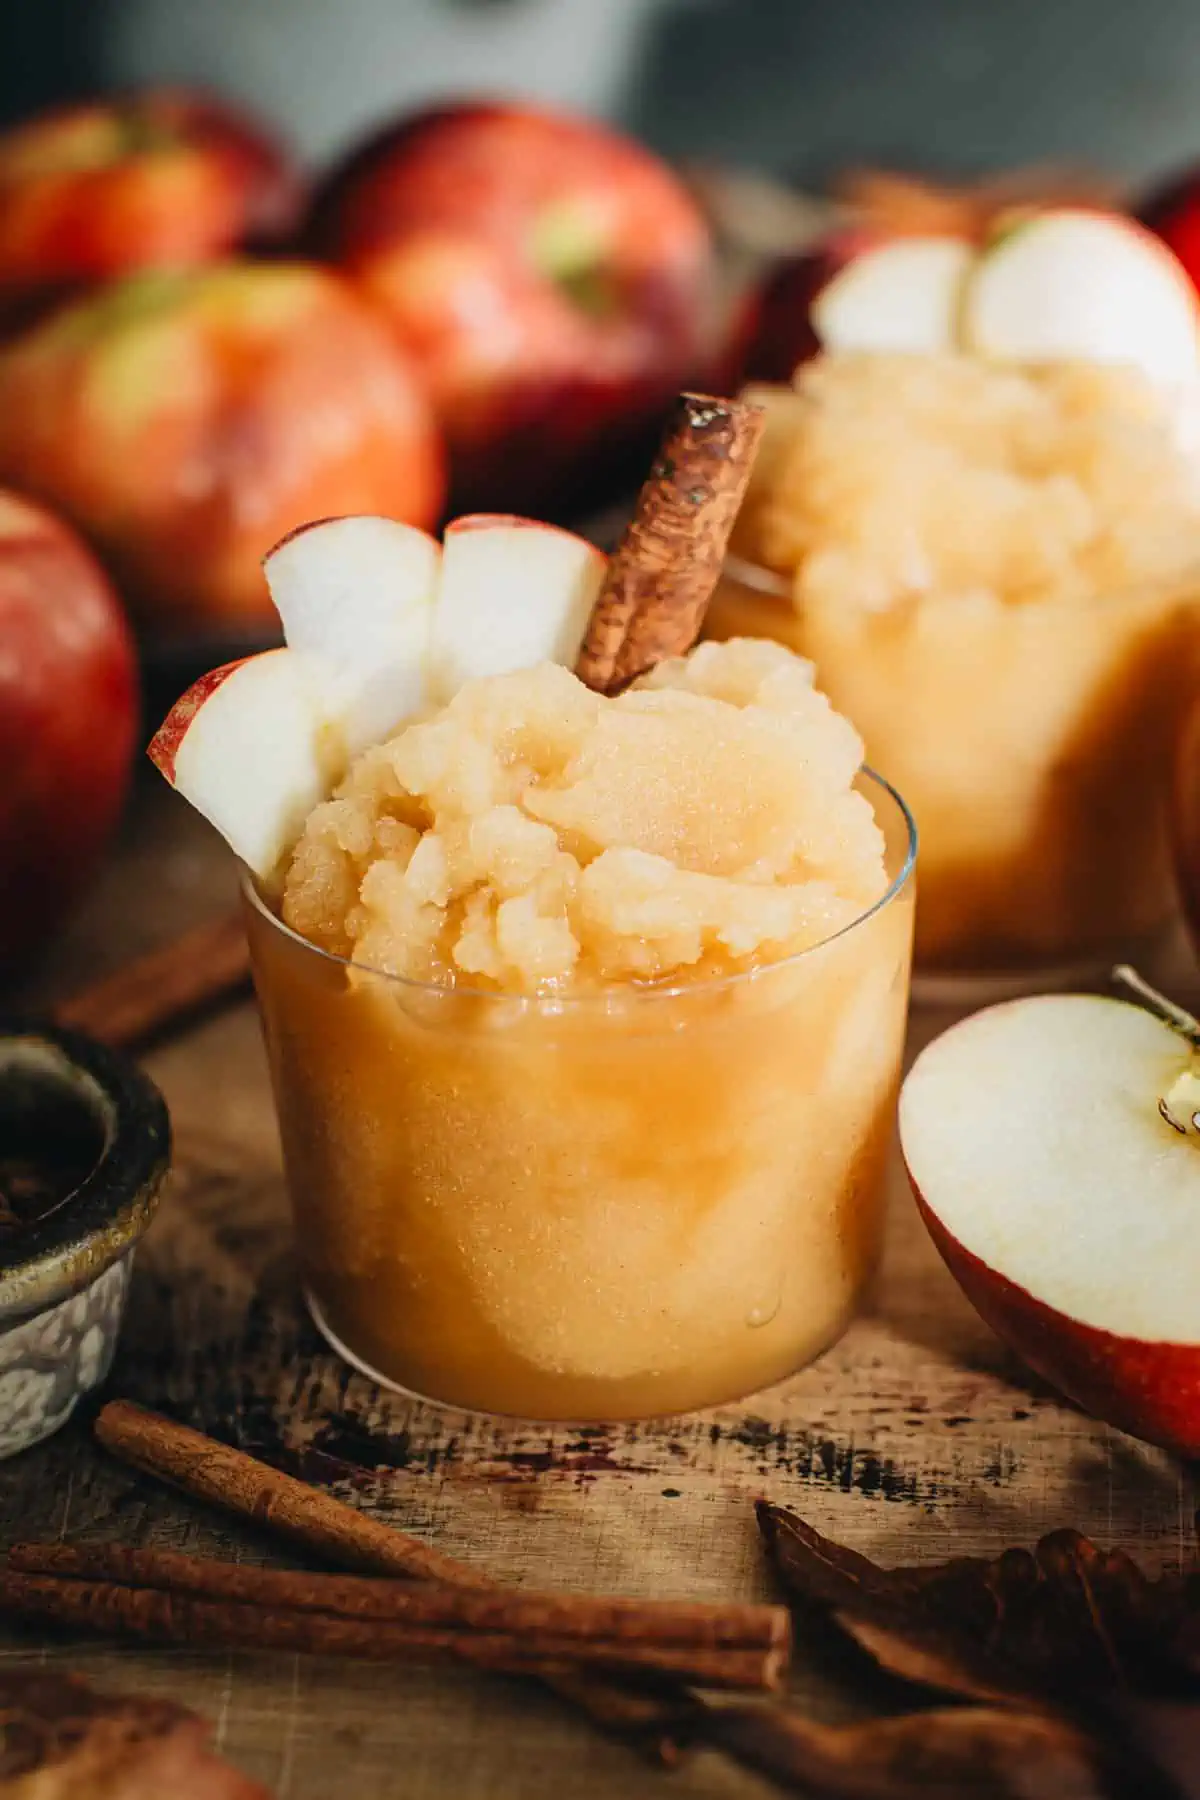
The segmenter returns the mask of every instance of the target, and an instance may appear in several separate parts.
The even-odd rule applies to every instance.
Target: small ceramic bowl
[[[111,1363],[124,1308],[135,1246],[153,1216],[170,1155],[170,1126],[165,1104],[156,1087],[133,1063],[84,1036],[46,1024],[0,1018],[0,1457],[8,1457],[48,1436],[64,1423],[81,1397],[103,1380]]]

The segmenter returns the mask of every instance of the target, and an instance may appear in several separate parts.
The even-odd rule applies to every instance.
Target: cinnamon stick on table
[[[118,1049],[138,1046],[248,984],[250,972],[249,954],[240,910],[202,924],[170,943],[135,960],[75,994],[55,1010],[58,1024],[87,1033]]]
[[[694,644],[719,575],[732,527],[743,497],[764,423],[763,408],[744,402],[683,393],[673,411],[650,474],[639,495],[632,520],[609,562],[605,582],[594,606],[576,666],[578,677],[598,692],[615,693],[668,657],[684,654]]]
[[[407,1661],[457,1660],[513,1672],[565,1673],[580,1664],[620,1673],[660,1675],[721,1688],[763,1690],[777,1686],[788,1657],[790,1634],[787,1611],[779,1606],[689,1604],[526,1592],[462,1590],[447,1586],[267,1569],[116,1545],[76,1549],[59,1543],[15,1546],[0,1582],[0,1613],[55,1619],[174,1641],[202,1642],[224,1648],[259,1646]]]
[[[482,1573],[233,1448],[128,1401],[118,1400],[104,1406],[94,1428],[101,1444],[121,1460],[197,1498],[252,1522],[340,1567],[392,1576],[442,1581],[459,1588],[492,1589],[499,1586]],[[682,1688],[670,1694],[620,1685],[596,1673],[553,1676],[553,1691],[579,1707],[604,1729],[637,1740],[664,1762],[672,1763],[695,1734],[706,1709]]]

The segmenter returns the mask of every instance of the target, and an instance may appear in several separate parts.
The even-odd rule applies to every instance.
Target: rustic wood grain
[[[888,1254],[875,1304],[833,1351],[781,1387],[739,1405],[656,1425],[573,1428],[503,1424],[404,1401],[381,1391],[326,1353],[298,1306],[273,1120],[254,1009],[241,1004],[146,1059],[173,1107],[178,1167],[137,1269],[131,1310],[110,1388],[223,1436],[503,1579],[532,1586],[703,1599],[764,1599],[769,1593],[751,1506],[760,1493],[798,1509],[825,1532],[888,1563],[995,1552],[1068,1522],[1106,1545],[1122,1543],[1153,1569],[1190,1553],[1197,1479],[1169,1458],[1076,1413],[1021,1371],[959,1296],[924,1234],[895,1167]],[[43,1657],[111,1687],[139,1689],[192,1706],[215,1721],[220,1749],[287,1800],[321,1800],[350,1786],[374,1800],[440,1800],[448,1794],[508,1800],[551,1791],[560,1799],[754,1800],[774,1790],[708,1754],[665,1777],[533,1688],[466,1671],[401,1671],[293,1657],[217,1656],[6,1634],[0,1655]],[[5,1543],[32,1537],[133,1543],[277,1562],[265,1541],[102,1456],[79,1420],[47,1445],[0,1466],[0,1528]],[[44,976],[43,993],[60,994],[217,909],[233,885],[228,861],[180,803],[151,787],[142,796],[121,851]],[[848,1706],[826,1646],[798,1643],[795,1691],[824,1719],[844,1717]],[[951,1020],[941,1009],[914,1015],[914,1045]],[[1144,971],[1187,1001],[1197,987],[1161,969]]]

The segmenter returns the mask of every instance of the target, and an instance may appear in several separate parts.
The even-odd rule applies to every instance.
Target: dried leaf
[[[861,1614],[837,1612],[832,1616],[843,1631],[889,1675],[910,1683],[967,1700],[1001,1705],[1028,1703],[1028,1685],[1019,1677],[1008,1680],[993,1658],[963,1641],[948,1645],[943,1633],[928,1631],[906,1623],[897,1628]]]
[[[838,1800],[1083,1800],[1153,1800],[1155,1786],[1146,1782],[1142,1769],[1099,1745],[1073,1723],[1049,1713],[964,1707],[913,1713],[901,1717],[834,1727],[815,1722],[792,1709],[736,1707],[714,1713],[709,1738],[742,1762],[788,1787]]]
[[[1187,1652],[1195,1602],[1188,1582],[1174,1577],[1153,1581],[1123,1552],[1105,1552],[1075,1531],[1057,1531],[1043,1538],[1032,1551],[1013,1548],[993,1561],[960,1558],[941,1565],[882,1569],[867,1558],[832,1543],[791,1512],[760,1503],[759,1522],[782,1582],[795,1598],[827,1608],[889,1671],[921,1684],[969,1696],[1031,1694],[1040,1700],[1073,1700],[1105,1692],[1124,1691],[1166,1695],[1198,1691],[1197,1675]]]
[[[0,1795],[6,1800],[165,1800],[271,1800],[267,1790],[232,1768],[210,1750],[208,1726],[190,1711],[161,1700],[99,1694],[80,1680],[39,1668],[11,1669],[0,1672]]]

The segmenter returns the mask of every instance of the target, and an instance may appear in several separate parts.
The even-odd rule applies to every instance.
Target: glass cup
[[[1165,936],[1176,913],[1167,819],[1174,745],[1188,704],[1200,686],[1200,566],[1178,582],[1077,599],[1010,605],[988,599],[928,598],[902,609],[795,608],[784,576],[730,559],[708,613],[706,635],[775,637],[815,663],[821,688],[862,733],[870,763],[887,769],[911,805],[921,834],[921,897],[914,942],[919,994],[1051,985],[1089,979],[1118,959],[1143,957]]]
[[[288,930],[247,881],[244,892],[250,946],[279,1116],[303,1282],[315,1321],[335,1350],[379,1382],[466,1409],[544,1419],[625,1419],[687,1410],[738,1397],[784,1377],[828,1346],[847,1325],[877,1259],[882,1227],[882,1187],[905,1031],[914,893],[915,834],[904,803],[875,775],[860,777],[887,839],[888,892],[853,924],[820,945],[756,971],[669,989],[618,988],[577,997],[536,998],[442,988],[386,976],[327,954]]]

